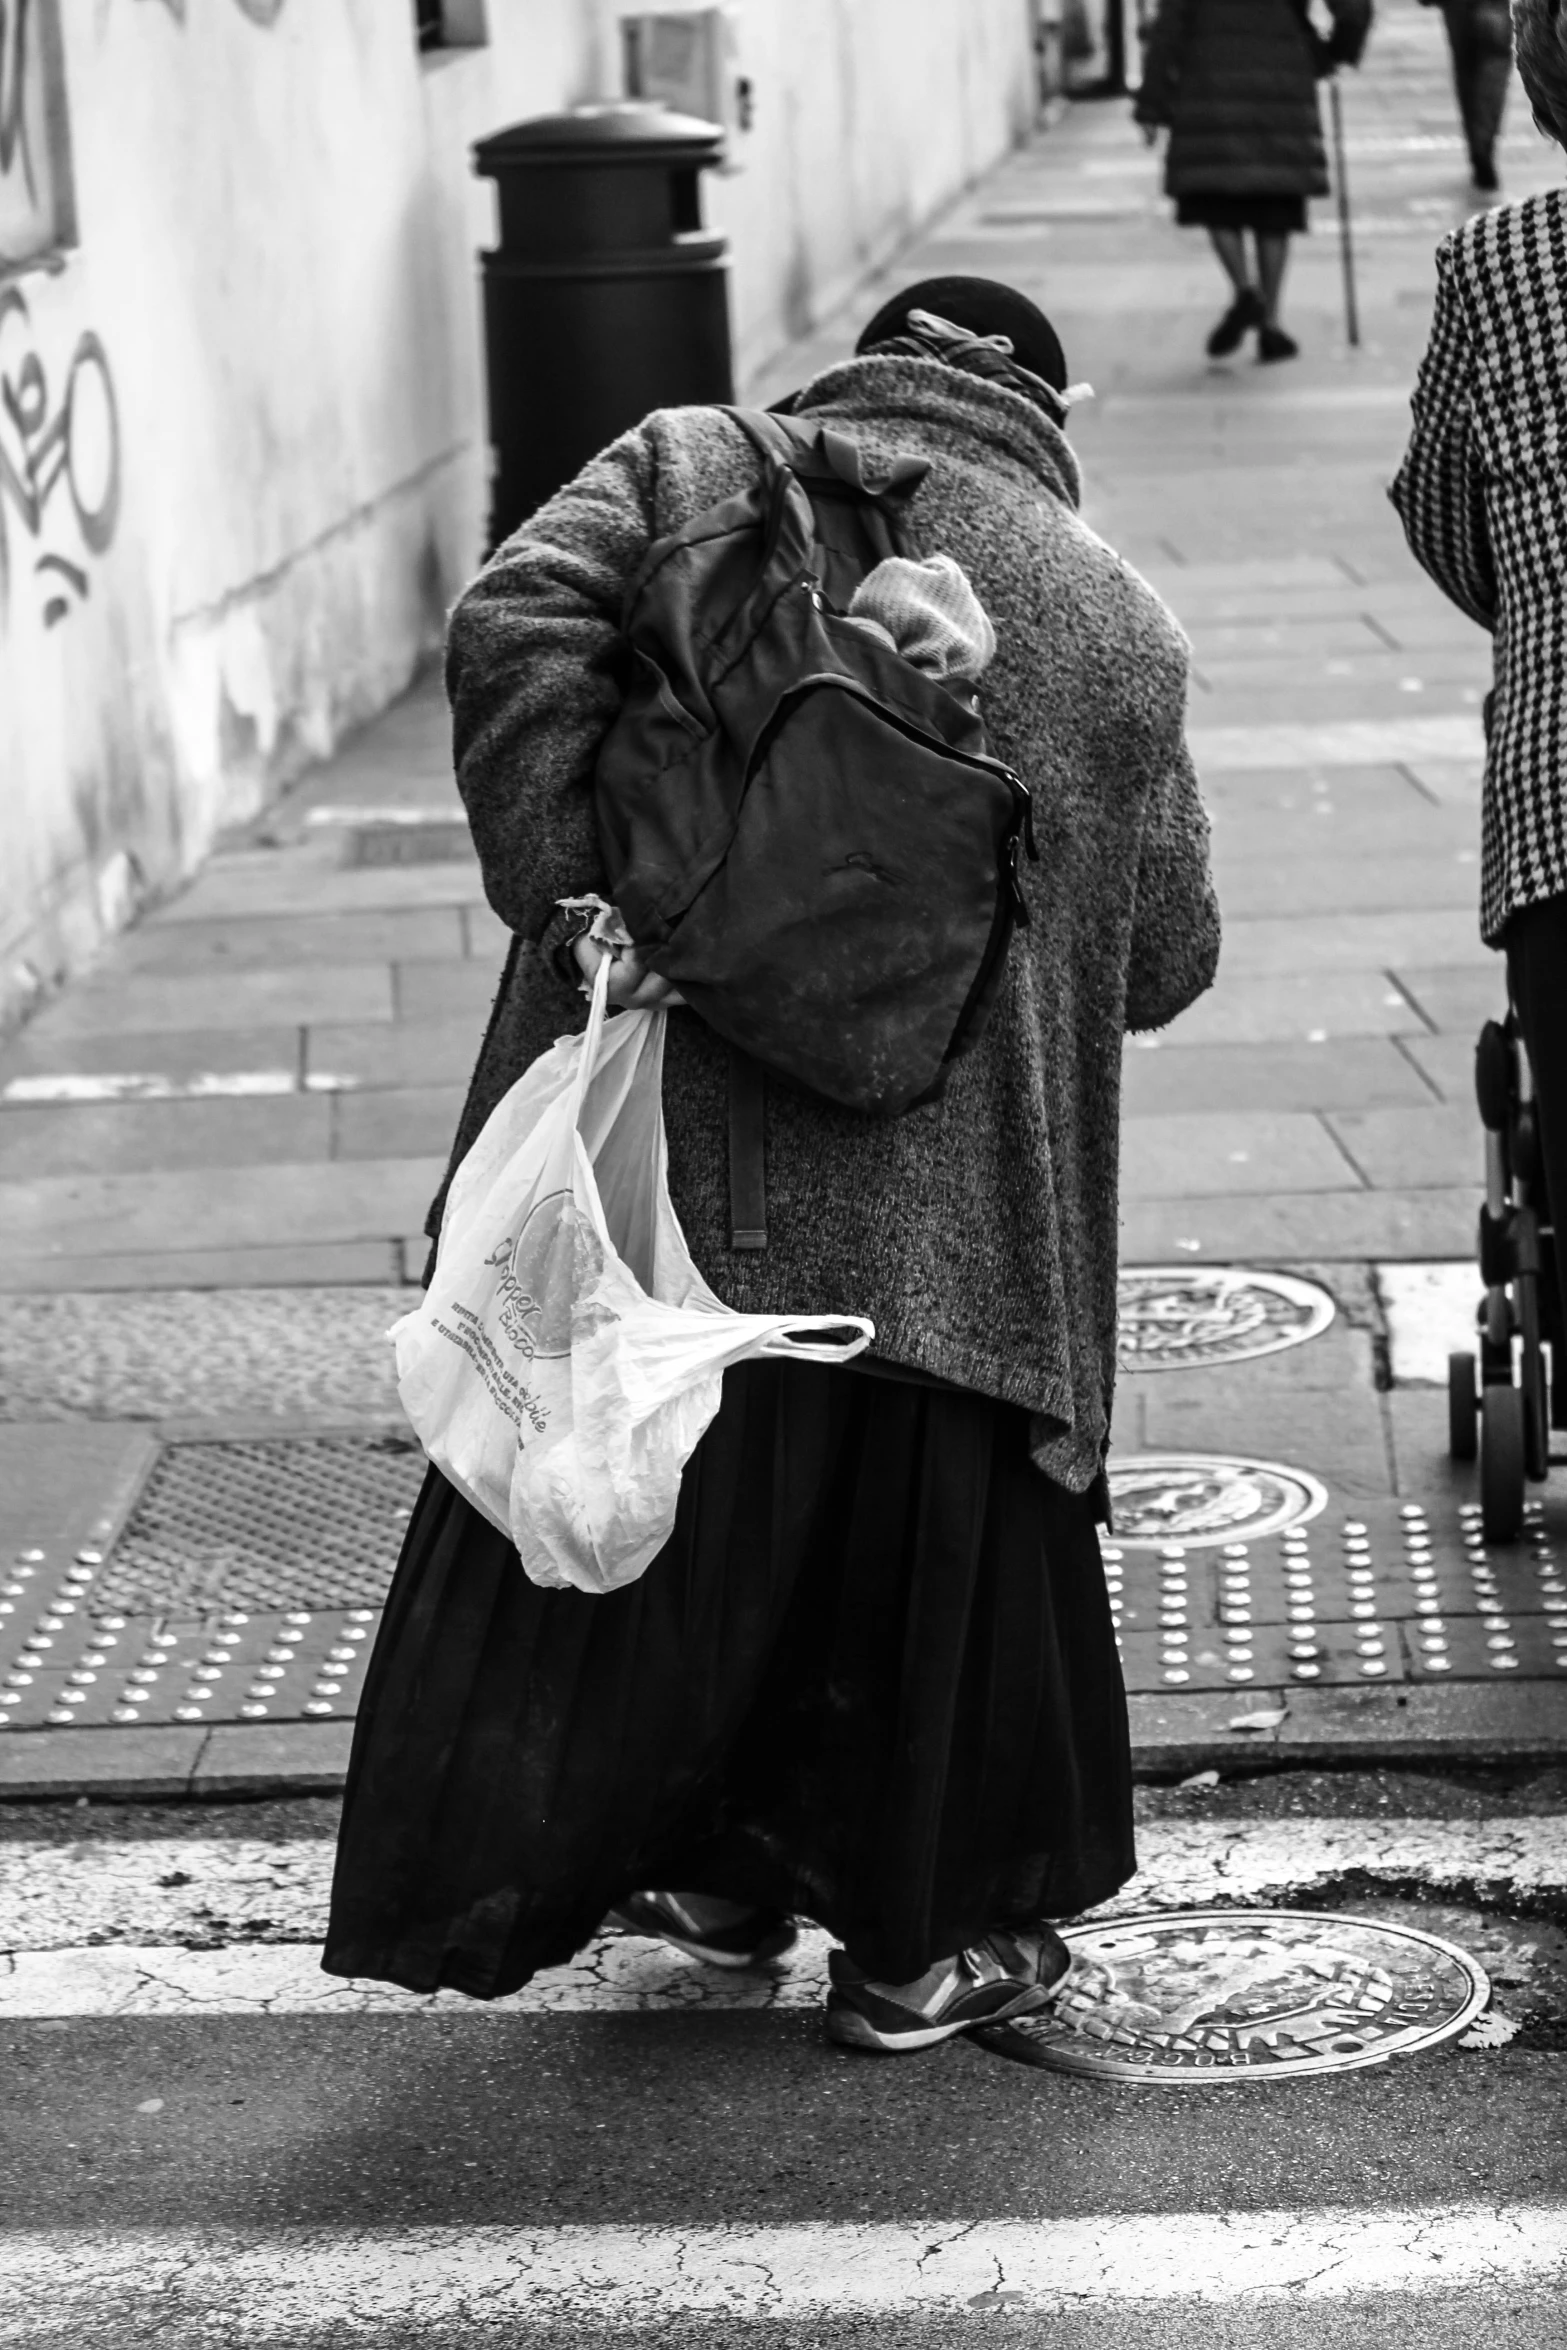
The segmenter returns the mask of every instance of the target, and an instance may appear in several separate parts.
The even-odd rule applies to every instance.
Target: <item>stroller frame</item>
[[[1556,1237],[1546,1191],[1532,1071],[1515,1009],[1502,1021],[1487,1021],[1478,1040],[1475,1065],[1476,1097],[1485,1134],[1486,1200],[1479,1217],[1478,1260],[1484,1291],[1477,1314],[1478,1353],[1456,1352],[1448,1357],[1449,1451],[1455,1461],[1479,1460],[1482,1531],[1487,1542],[1514,1542],[1524,1529],[1526,1482],[1543,1482],[1553,1464],[1567,1466],[1567,1452],[1550,1450],[1551,1431],[1567,1429],[1567,1365],[1556,1263]]]

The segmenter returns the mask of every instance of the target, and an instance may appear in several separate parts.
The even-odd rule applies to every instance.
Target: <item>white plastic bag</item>
[[[670,1535],[685,1463],[719,1406],[724,1367],[763,1354],[839,1364],[862,1352],[875,1330],[863,1317],[738,1315],[718,1301],[695,1268],[669,1197],[661,1089],[665,1010],[607,1014],[608,956],[597,971],[586,1032],[558,1040],[502,1099],[456,1172],[446,1204],[433,1281],[422,1305],[393,1325],[400,1397],[430,1459],[491,1523],[510,1537],[534,1583],[604,1593],[641,1575]]]

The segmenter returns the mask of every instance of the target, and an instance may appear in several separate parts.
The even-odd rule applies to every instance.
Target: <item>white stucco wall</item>
[[[397,693],[439,633],[444,609],[477,556],[487,490],[475,251],[491,239],[491,191],[469,175],[470,142],[513,119],[619,91],[618,10],[606,0],[488,0],[488,45],[418,58],[409,0],[60,0],[78,240],[59,265],[0,276],[0,389],[22,399],[25,433],[0,397],[0,586],[0,1021],[200,860],[215,837]],[[709,185],[709,215],[733,240],[736,347],[747,369],[814,322],[1022,129],[1031,101],[1027,0],[738,0],[739,64],[755,86],[755,128],[737,144],[743,169]]]

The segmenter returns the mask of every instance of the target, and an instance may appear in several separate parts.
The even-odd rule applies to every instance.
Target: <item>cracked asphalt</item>
[[[252,1952],[327,1991],[311,1948],[331,1855],[332,1803],[14,1807],[0,1814],[0,1940],[11,1968],[127,1960],[173,1982],[182,1966],[231,1971],[188,1982],[177,2012],[6,2013],[0,1973],[0,2171],[8,2186],[0,2260],[0,2333],[21,2345],[126,2350],[217,2344],[574,2344],[607,2328],[619,2344],[793,2350],[1005,2340],[1077,2350],[1409,2350],[1562,2350],[1561,2283],[1519,2260],[1520,2215],[1567,2211],[1561,2107],[1567,2080],[1567,1813],[1559,1771],[1288,1774],[1138,1791],[1149,1891],[1205,1892],[1202,1867],[1229,1877],[1232,1898],[1292,1899],[1425,1926],[1473,1951],[1519,2033],[1506,2047],[1439,2050],[1366,2072],[1183,2092],[1099,2085],[1033,2069],[966,2040],[899,2063],[844,2058],[823,2043],[810,1969],[805,2004],[673,2006],[642,1978],[638,2006],[595,2006],[646,1944],[598,1944],[566,1999],[539,2011],[406,2002],[402,2011],[299,2012],[284,1995],[243,2005]],[[848,2299],[903,2260],[890,2305],[772,2314],[771,2258],[810,2278],[839,2263]],[[1390,2223],[1408,2261],[1431,2230],[1447,2231],[1417,2291],[1365,2290]],[[922,2306],[959,2242],[974,2265],[952,2305]],[[1225,2269],[1261,2258],[1288,2276],[1235,2294]],[[6,2264],[32,2245],[42,2265],[8,2308]],[[1104,2275],[1143,2277],[1149,2298],[1103,2297]],[[1486,1902],[1483,1878],[1500,1854],[1513,1899]],[[1359,1856],[1360,1882],[1324,1879],[1333,1856]],[[1042,2314],[1040,2274],[1067,2282]],[[1265,2250],[1235,2248],[1249,2225]]]

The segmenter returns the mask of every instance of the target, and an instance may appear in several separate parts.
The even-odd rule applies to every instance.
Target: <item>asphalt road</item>
[[[1344,2210],[1344,2233],[1387,2211],[1530,2207],[1567,2198],[1562,2122],[1567,2060],[1557,2054],[1451,2050],[1339,2078],[1175,2092],[1104,2087],[1038,2072],[961,2041],[914,2061],[847,2060],[826,2049],[813,2016],[769,2016],[467,2017],[95,2019],[11,2025],[1,2042],[8,2086],[0,2139],[10,2230],[235,2233],[244,2240],[326,2231],[635,2229],[661,2231],[952,2221],[959,2223]],[[748,2343],[923,2342],[987,2327],[1036,2343],[1477,2344],[1560,2348],[1567,2331],[1560,2299],[1513,2277],[1388,2308],[1385,2299],[1190,2305],[1177,2275],[1157,2305],[1034,2314],[1005,2302],[950,2320],[911,2313],[744,2327]],[[221,2258],[192,2335],[166,2311],[117,2294],[74,2340],[113,2345],[278,2337],[226,2329]],[[723,2339],[719,2321],[672,2312],[628,2329],[621,2310],[615,2334],[623,2342]],[[446,2309],[436,2331],[376,2326],[376,2343],[491,2339],[482,2310]],[[49,2309],[11,2320],[17,2345],[58,2339]],[[564,2331],[527,2322],[512,2339],[564,2341],[592,2320],[580,2301]],[[337,2317],[289,2341],[339,2339]]]
[[[1559,1882],[1536,1888],[1524,1916],[1405,1896],[1398,1914],[1485,1948],[1534,1953],[1496,1995],[1528,2028],[1510,2047],[1455,2047],[1337,2076],[1158,2090],[1096,2084],[1036,2069],[969,2040],[894,2062],[829,2049],[814,2009],[529,2013],[461,2004],[321,2015],[246,2008],[246,1931],[293,1938],[308,1972],[310,1917],[280,1918],[274,1886],[200,1881],[226,1851],[304,1856],[319,1877],[334,1807],[312,1803],[210,1807],[15,1807],[0,1816],[0,1945],[27,1941],[17,1890],[100,1864],[142,1873],[125,1918],[147,1897],[228,1922],[166,1929],[216,1967],[213,2012],[56,2014],[0,1971],[0,2171],[7,2183],[0,2253],[0,2336],[24,2350],[72,2346],[533,2344],[890,2345],[983,2341],[1192,2350],[1410,2349],[1562,2350],[1567,2319],[1543,2235],[1567,2225],[1567,2032],[1567,1823]],[[1376,1821],[1389,1884],[1418,1839],[1553,1834],[1564,1819],[1560,1771],[1289,1775],[1139,1792],[1148,1845],[1170,1829],[1276,1838],[1278,1825]],[[772,2262],[785,2269],[782,2317],[768,2311]],[[1389,1895],[1368,1884],[1357,1907],[1387,1911]],[[85,1938],[111,1955],[113,1922]]]

